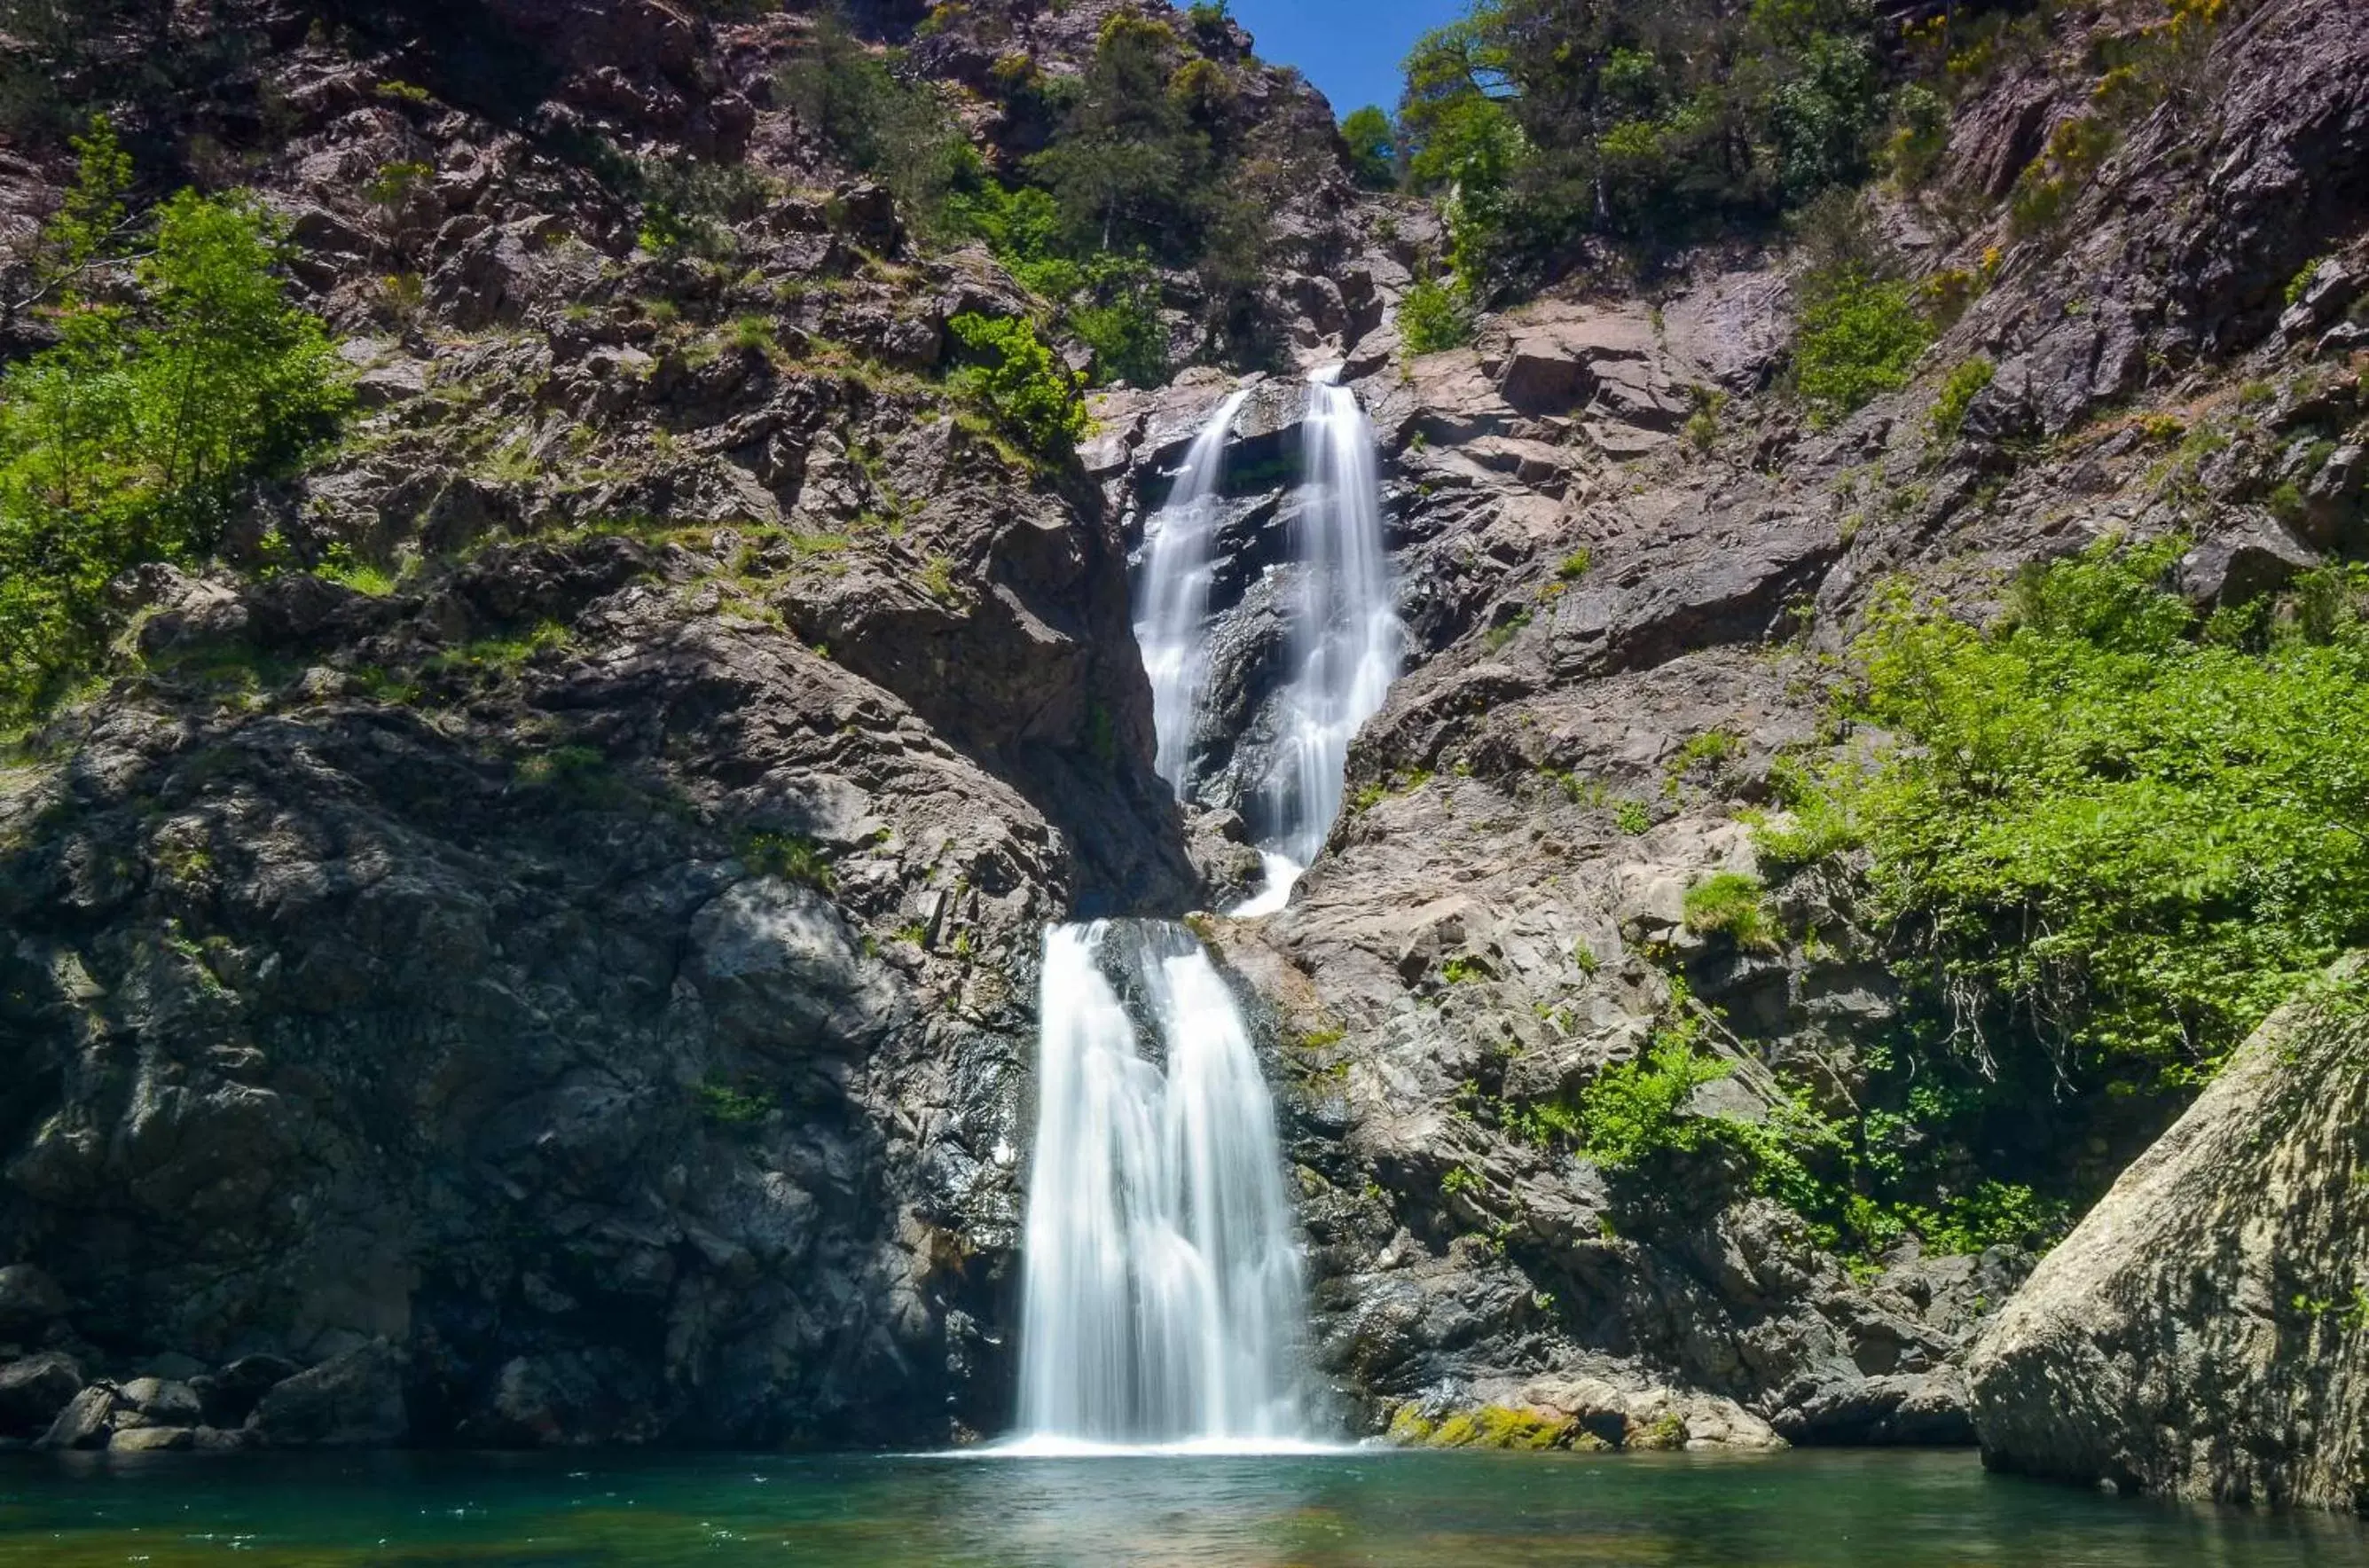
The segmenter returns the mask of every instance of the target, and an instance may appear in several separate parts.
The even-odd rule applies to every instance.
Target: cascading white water
[[[1212,579],[1224,451],[1232,423],[1248,393],[1241,390],[1226,398],[1195,439],[1167,502],[1147,527],[1143,565],[1138,580],[1135,632],[1153,696],[1156,740],[1155,768],[1183,800],[1186,796],[1189,751],[1207,683],[1208,663],[1204,623]]]
[[[1244,1024],[1224,983],[1191,933],[1160,922],[1099,922],[1048,930],[1040,988],[1039,1109],[1025,1221],[1020,1448],[1047,1452],[1082,1445],[1289,1446],[1306,1439],[1307,1407],[1299,1349],[1304,1295],[1273,1110]],[[1106,968],[1114,964],[1135,978],[1162,1052],[1154,1060]]]
[[[1269,878],[1267,888],[1237,913],[1266,913],[1282,907],[1297,876],[1315,857],[1343,804],[1347,750],[1363,723],[1380,708],[1398,672],[1401,638],[1382,530],[1379,487],[1372,431],[1353,392],[1339,384],[1337,366],[1312,375],[1303,429],[1304,467],[1295,553],[1304,570],[1303,598],[1293,619],[1291,648],[1298,667],[1284,694],[1276,772],[1266,785],[1277,830],[1266,847]]]

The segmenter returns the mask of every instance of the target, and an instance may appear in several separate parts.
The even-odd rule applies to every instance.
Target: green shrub
[[[1928,415],[1928,432],[1936,445],[1947,446],[1956,441],[1972,401],[1995,380],[1996,369],[1987,358],[1977,357],[1963,362],[1950,373]]]
[[[1413,285],[1400,303],[1399,322],[1403,341],[1410,354],[1426,354],[1456,347],[1469,341],[1474,327],[1473,310],[1460,287],[1426,277]]]
[[[1100,257],[1084,268],[1083,295],[1065,312],[1069,327],[1093,351],[1095,380],[1102,384],[1120,380],[1138,387],[1156,387],[1166,380],[1169,370],[1166,328],[1160,315],[1157,280],[1149,266],[1139,260]]]
[[[1948,147],[1950,106],[1943,97],[1920,84],[1906,84],[1894,96],[1894,130],[1887,148],[1893,175],[1902,185],[1914,189],[1924,184],[1938,167]]]
[[[1820,814],[1846,821],[1868,857],[1864,893],[1872,923],[1896,933],[1899,969],[1962,1028],[1994,1042],[2029,1038],[2088,1082],[2134,1073],[2176,1086],[2208,1073],[2270,1011],[2343,951],[2369,941],[2369,844],[2355,826],[2369,817],[2369,635],[2358,609],[2369,582],[2361,568],[2329,568],[2305,579],[2279,608],[2206,639],[2190,605],[2160,586],[2180,547],[2174,542],[2140,548],[2100,547],[2020,582],[2008,615],[1986,631],[1897,597],[1884,603],[1856,648],[1866,676],[1865,717],[1900,740],[1868,770],[1840,766],[1813,781]]]
[[[1931,340],[1931,328],[1915,304],[1908,284],[1848,269],[1808,282],[1794,355],[1796,385],[1810,406],[1813,424],[1822,428],[1860,408],[1878,395],[1906,385],[1915,364]]]
[[[249,197],[176,194],[153,213],[137,264],[119,265],[134,287],[93,299],[77,291],[109,243],[123,243],[120,195],[128,168],[103,123],[83,143],[83,177],[49,238],[57,280],[57,345],[9,368],[0,384],[0,717],[23,717],[99,657],[112,621],[104,589],[122,570],[144,561],[186,559],[211,547],[237,495],[254,478],[292,467],[333,425],[349,397],[322,323],[288,303],[279,271],[282,228]]]
[[[2019,235],[2041,235],[2055,228],[2071,200],[2112,148],[2117,138],[2112,126],[2096,115],[2081,115],[2060,122],[2052,132],[2045,151],[2020,175],[2010,202],[2010,227]]]
[[[1722,390],[1697,387],[1694,391],[1695,408],[1684,426],[1682,433],[1688,446],[1700,455],[1707,455],[1716,447],[1719,434],[1721,416],[1730,400],[1729,395]]]
[[[1730,1074],[1733,1066],[1698,1049],[1700,1025],[1686,1010],[1682,999],[1670,1022],[1665,1024],[1637,1060],[1608,1068],[1581,1092],[1577,1115],[1582,1146],[1590,1159],[1608,1171],[1632,1167],[1661,1151],[1693,1153],[1719,1136],[1722,1127],[1713,1118],[1694,1116],[1686,1109],[1699,1087]]]
[[[1688,888],[1683,898],[1683,917],[1688,929],[1700,934],[1726,934],[1740,947],[1752,950],[1771,951],[1778,945],[1760,879],[1745,874],[1722,871]]]
[[[949,324],[969,361],[949,379],[959,394],[977,399],[1021,446],[1040,459],[1058,460],[1070,454],[1089,426],[1077,379],[1039,338],[1032,324],[1021,318],[990,317],[973,313],[957,316]]]
[[[738,857],[753,872],[815,888],[827,893],[834,888],[835,877],[827,852],[816,841],[798,835],[761,830],[744,836],[737,846]]]
[[[1558,566],[1556,575],[1559,580],[1566,582],[1574,581],[1585,576],[1592,567],[1592,551],[1584,545],[1565,556]]]
[[[735,1087],[729,1082],[712,1076],[695,1086],[700,1112],[704,1118],[719,1126],[731,1127],[751,1126],[765,1120],[775,1107],[772,1095],[761,1092],[751,1093]]]
[[[2326,258],[2316,258],[2304,265],[2291,280],[2284,292],[2283,298],[2286,305],[2292,307],[2300,303],[2308,292]]]

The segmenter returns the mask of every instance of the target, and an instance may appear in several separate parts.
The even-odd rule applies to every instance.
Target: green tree
[[[925,81],[907,82],[892,70],[895,55],[875,52],[852,33],[836,10],[819,16],[805,50],[776,74],[776,87],[784,104],[820,132],[850,165],[878,178],[899,200],[909,221],[926,235],[942,231],[958,194],[976,186],[983,171],[978,158],[935,86]]]
[[[347,398],[324,325],[288,301],[279,270],[281,226],[249,197],[204,198],[185,189],[155,211],[145,256],[129,269],[127,298],[101,300],[67,287],[56,303],[57,344],[10,369],[0,382],[0,712],[20,717],[97,656],[109,624],[105,586],[124,568],[148,560],[178,559],[210,547],[242,488],[256,477],[286,468],[328,429]],[[52,235],[62,255],[75,254],[77,210],[73,202]]]
[[[1341,133],[1348,147],[1351,174],[1359,184],[1373,189],[1390,189],[1398,183],[1396,130],[1388,113],[1378,106],[1368,105],[1354,111],[1342,121]]]
[[[1210,170],[1210,147],[1183,102],[1167,89],[1180,42],[1166,24],[1122,10],[1104,22],[1078,100],[1052,143],[1027,161],[1028,171],[1059,202],[1077,245],[1107,251],[1142,246],[1166,255],[1189,255],[1200,230],[1193,197]]]

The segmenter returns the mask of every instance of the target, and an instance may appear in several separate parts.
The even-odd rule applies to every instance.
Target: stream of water
[[[1019,1446],[1042,1454],[1092,1444],[1276,1448],[1309,1438],[1298,1340],[1304,1310],[1302,1278],[1273,1110],[1246,1026],[1226,985],[1190,931],[1164,921],[1118,921],[1054,927],[1046,937],[1039,1001],[1038,1110],[1025,1223]]]
[[[1154,701],[1157,771],[1184,800],[1187,793],[1191,745],[1205,701],[1209,667],[1205,623],[1213,576],[1225,448],[1234,420],[1248,394],[1238,390],[1220,404],[1192,443],[1167,502],[1147,527],[1134,629]]]

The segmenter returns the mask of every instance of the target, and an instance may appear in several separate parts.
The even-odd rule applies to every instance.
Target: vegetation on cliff
[[[2198,1082],[2277,1006],[2345,950],[2369,936],[2369,624],[2362,615],[2369,571],[2324,567],[2284,593],[2203,614],[2163,586],[2182,545],[2169,541],[2128,549],[2111,544],[2020,579],[2000,621],[1981,630],[1901,591],[1881,605],[1857,647],[1864,676],[1854,711],[1890,739],[1866,761],[1849,758],[1796,781],[1798,825],[1762,836],[1768,857],[1835,868],[1865,894],[1867,919],[1947,1023],[1946,1046],[1985,1064],[2017,1039],[2040,1044],[2066,1080],[2129,1093],[2152,1082]]]
[[[123,206],[131,166],[104,120],[77,143],[81,176],[44,237],[40,291],[58,341],[8,369],[0,388],[0,719],[18,718],[96,658],[111,624],[106,589],[126,568],[146,561],[180,559],[211,547],[244,485],[288,464],[328,429],[345,397],[324,324],[289,301],[280,270],[280,225],[251,198],[179,192],[134,223]]]

